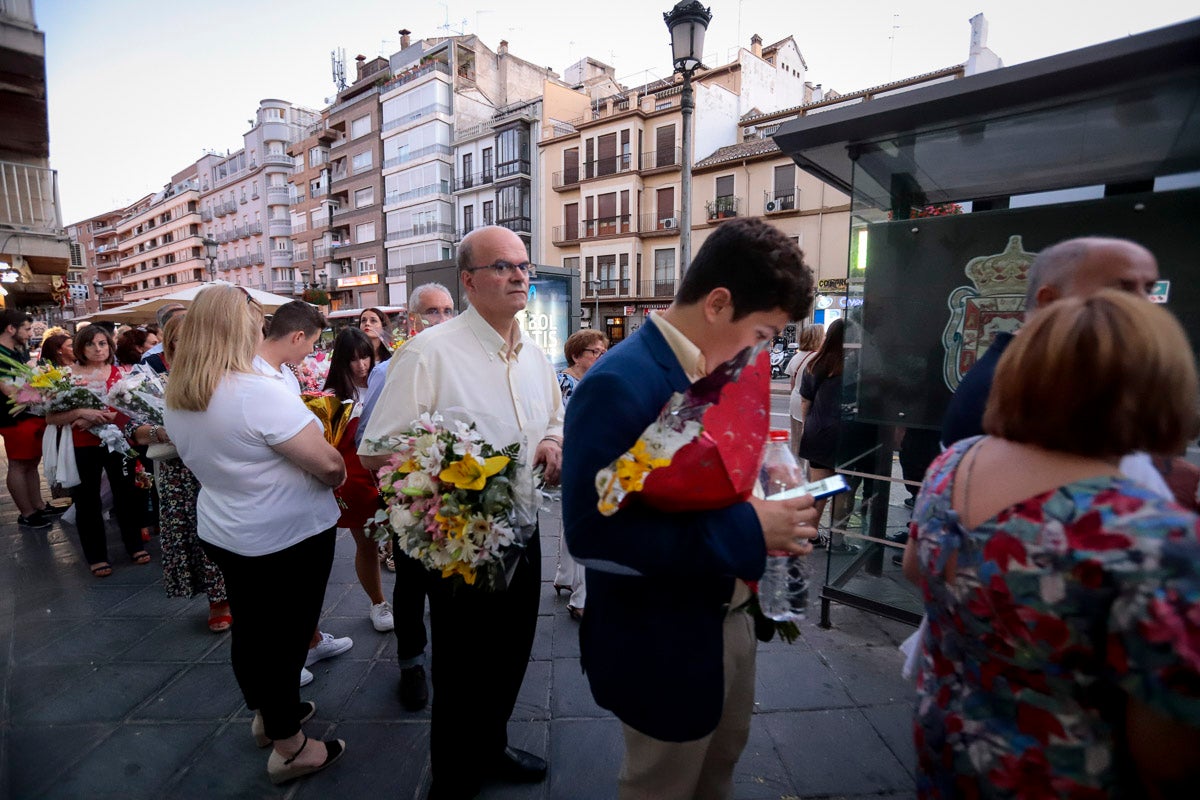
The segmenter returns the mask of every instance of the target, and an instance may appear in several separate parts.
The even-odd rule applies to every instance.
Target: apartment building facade
[[[388,60],[381,57],[369,60],[360,55],[357,60],[357,81],[338,95],[337,102],[328,112],[328,126],[336,135],[329,148],[329,192],[322,239],[314,244],[314,256],[329,288],[332,308],[365,308],[388,304],[386,284],[380,277],[385,267],[384,243],[385,239],[380,90],[391,75]]]
[[[412,41],[402,32],[402,49],[391,58],[392,79],[381,88],[381,132],[389,302],[400,305],[407,301],[406,271],[409,267],[453,258],[456,242],[466,233],[462,215],[470,205],[470,228],[483,224],[484,203],[490,202],[494,222],[508,224],[530,247],[533,238],[534,174],[530,121],[538,112],[525,104],[544,96],[547,84],[565,86],[552,71],[511,55],[504,40],[494,52],[473,35]],[[503,185],[476,183],[485,173],[484,150],[491,150],[494,170],[504,160]],[[463,158],[457,189],[472,194],[466,202],[456,203],[455,163]],[[497,129],[493,123],[500,108],[514,113]]]
[[[0,139],[0,307],[42,309],[46,316],[56,318],[69,298],[66,278],[70,259],[69,239],[63,225],[59,203],[57,172],[49,168],[49,142],[44,33],[37,28],[32,0],[6,0],[0,3],[0,63],[4,78],[0,83],[0,114],[4,135]]]
[[[536,146],[543,133],[543,121],[549,121],[552,130],[553,120],[574,118],[587,111],[589,99],[584,93],[548,77],[536,99],[519,101],[498,109],[485,121],[469,126],[456,126],[454,139],[456,174],[453,187],[456,207],[455,241],[459,241],[474,228],[495,224],[509,228],[521,238],[531,256],[541,251],[541,226],[535,224],[537,212],[543,205],[543,194],[547,189],[548,179],[536,154]]]
[[[119,256],[117,228],[124,209],[116,209],[67,226],[67,234],[70,241],[70,260],[68,272],[68,288],[71,296],[64,306],[64,318],[73,318],[101,310],[100,298],[103,292],[99,279],[99,267],[104,266],[108,271],[119,265]],[[119,281],[112,287],[120,292]]]
[[[603,330],[615,342],[636,329],[651,310],[665,308],[673,298],[682,270],[678,260],[680,226],[687,225],[693,229],[693,251],[700,246],[709,219],[703,196],[694,189],[692,209],[680,208],[680,184],[682,172],[681,84],[675,76],[596,101],[584,116],[549,127],[538,156],[551,180],[541,211],[545,235],[539,257],[545,263],[580,269],[583,322]],[[791,36],[764,48],[757,34],[733,62],[699,74],[695,80],[694,153],[706,154],[740,141],[740,119],[761,110],[798,104],[811,95],[812,87],[805,82],[806,64]],[[736,207],[713,213],[734,214]]]
[[[254,126],[244,134],[244,148],[225,155],[207,154],[197,161],[201,214],[206,234],[218,242],[217,277],[239,284],[279,293],[291,293],[295,286],[295,275],[292,263],[290,193],[288,185],[295,162],[288,152],[289,145],[302,138],[320,119],[319,112],[295,106],[283,100],[267,99],[260,102]]]
[[[294,160],[293,170],[288,182],[293,276],[292,293],[300,295],[308,288],[326,288],[324,271],[314,258],[315,246],[324,240],[329,224],[329,147],[339,134],[326,126],[327,119],[323,119],[309,128],[303,138],[289,145],[287,152]]]
[[[122,302],[128,303],[151,298],[199,284],[207,279],[207,264],[204,256],[203,235],[200,212],[200,191],[193,167],[178,175],[161,191],[127,208],[117,225],[117,244],[119,259],[119,290]]]

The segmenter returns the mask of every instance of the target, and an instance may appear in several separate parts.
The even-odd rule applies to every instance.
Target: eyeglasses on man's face
[[[515,270],[526,275],[530,278],[536,278],[537,274],[536,266],[529,262],[524,262],[516,264],[500,259],[491,264],[465,268],[464,271],[472,273],[481,270],[492,270],[498,277],[509,277]]]

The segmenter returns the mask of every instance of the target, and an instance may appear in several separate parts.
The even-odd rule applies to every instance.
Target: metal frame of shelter
[[[893,487],[905,481],[895,476],[893,452],[897,429],[934,431],[955,384],[949,356],[943,371],[931,328],[947,325],[946,288],[962,282],[966,256],[989,254],[1000,263],[1002,247],[989,244],[1012,232],[1026,257],[1061,238],[1089,234],[1126,236],[1146,243],[1157,256],[1163,277],[1175,279],[1170,306],[1196,344],[1200,333],[1200,288],[1193,288],[1200,237],[1195,220],[1200,210],[1200,19],[1055,56],[806,116],[784,123],[773,139],[801,168],[852,197],[851,246],[847,261],[847,307],[861,307],[860,319],[848,325],[839,469],[876,487],[859,519],[834,528],[858,549],[830,556],[822,598],[822,625],[828,625],[830,602],[840,602],[915,624],[920,619],[920,597],[884,562],[884,554],[899,553],[901,545],[887,537],[888,528],[906,521],[907,511],[888,500]],[[1018,324],[1024,298],[1009,286],[1008,321]],[[873,436],[853,442],[844,432],[858,424],[873,428]],[[943,341],[965,347],[963,329]],[[929,217],[928,210],[954,208],[951,214]]]

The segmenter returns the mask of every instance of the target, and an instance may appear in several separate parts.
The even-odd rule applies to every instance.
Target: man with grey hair
[[[1159,276],[1156,258],[1144,247],[1130,240],[1104,237],[1083,237],[1062,241],[1047,248],[1038,254],[1029,270],[1025,310],[1026,319],[1057,300],[1068,297],[1087,297],[1105,289],[1116,289],[1148,298]],[[997,364],[1015,334],[999,333],[990,347],[963,378],[949,405],[943,421],[941,443],[947,447],[957,441],[983,433],[982,420]],[[1146,453],[1126,455],[1119,466],[1123,474],[1170,498],[1170,491]]]
[[[428,704],[428,687],[425,669],[425,650],[428,640],[424,619],[428,577],[422,565],[402,552],[393,541],[392,557],[396,572],[392,608],[398,660],[401,672],[397,693],[402,706],[408,711],[419,711]],[[411,293],[408,308],[410,335],[451,319],[455,313],[453,297],[443,284],[431,282],[417,286]],[[391,359],[377,364],[369,374],[362,415],[356,434],[356,446],[361,446],[363,434],[386,381],[386,375]]]

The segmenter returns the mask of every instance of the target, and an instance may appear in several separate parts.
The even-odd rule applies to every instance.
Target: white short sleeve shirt
[[[198,535],[202,540],[244,556],[258,556],[280,551],[335,525],[340,513],[331,489],[272,448],[295,437],[306,425],[319,425],[317,419],[279,379],[256,374],[232,373],[219,384],[205,412],[166,409],[165,424],[184,462],[202,484],[197,503]]]

